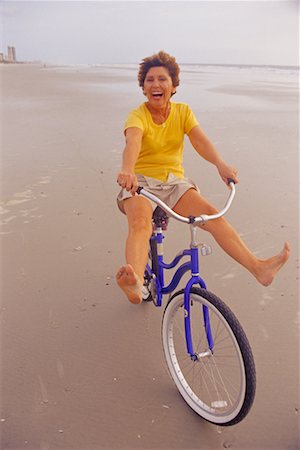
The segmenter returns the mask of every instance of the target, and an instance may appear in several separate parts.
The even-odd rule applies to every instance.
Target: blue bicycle
[[[153,232],[149,244],[149,261],[144,274],[143,301],[152,301],[158,307],[162,306],[162,296],[169,293],[169,300],[165,309],[162,321],[162,341],[166,362],[172,378],[180,393],[189,406],[204,419],[212,423],[223,426],[233,425],[241,421],[248,413],[254,401],[256,382],[255,364],[248,340],[238,320],[226,304],[219,298],[207,290],[205,282],[199,275],[199,247],[203,256],[211,253],[210,246],[203,244],[198,245],[196,241],[197,224],[216,219],[222,216],[228,211],[235,194],[235,186],[233,180],[228,180],[231,191],[223,210],[214,215],[204,215],[197,217],[184,217],[176,213],[154,195],[139,187],[137,193],[153,201],[158,205],[153,214]],[[163,245],[164,231],[166,230],[169,216],[190,225],[191,235],[190,248],[182,251],[169,264],[164,261]],[[165,286],[164,271],[175,268],[184,257],[188,257],[188,261],[181,264],[177,269],[170,283]],[[188,270],[192,273],[184,289],[174,292],[183,276]]]

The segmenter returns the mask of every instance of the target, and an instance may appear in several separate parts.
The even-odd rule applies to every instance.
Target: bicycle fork
[[[202,306],[203,316],[203,320],[206,336],[209,351],[202,354],[195,353],[193,345],[191,327],[191,308],[190,293],[193,285],[200,285],[201,288],[206,289],[206,284],[199,274],[199,259],[198,246],[195,239],[196,230],[194,226],[191,226],[191,233],[192,237],[191,246],[191,269],[192,275],[184,290],[184,321],[187,350],[192,360],[197,361],[199,357],[210,356],[212,353],[214,345],[211,329],[208,307],[204,305]],[[207,252],[205,247],[203,254],[210,254]]]

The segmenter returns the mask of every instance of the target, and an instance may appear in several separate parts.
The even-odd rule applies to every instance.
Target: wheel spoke
[[[198,358],[195,362],[187,352],[183,311],[182,312],[183,293],[179,293],[171,300],[166,309],[163,320],[163,340],[166,359],[172,376],[180,392],[188,404],[199,414],[207,420],[221,425],[237,423],[246,415],[250,408],[254,398],[255,388],[255,374],[252,353],[243,331],[237,320],[229,309],[221,300],[202,289],[197,289],[195,293],[191,294],[191,330],[193,346]],[[214,345],[212,352],[209,351],[203,319],[203,304],[208,308],[210,324]],[[243,351],[252,358],[250,368],[244,366]],[[239,343],[233,331],[232,326],[238,329]],[[248,395],[247,404],[244,400]],[[246,390],[249,384],[251,389]],[[240,341],[242,335],[242,346]]]

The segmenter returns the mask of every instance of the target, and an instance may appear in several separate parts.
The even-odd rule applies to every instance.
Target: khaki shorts
[[[166,182],[156,179],[137,174],[138,185],[143,187],[149,192],[153,194],[157,197],[164,202],[172,209],[185,192],[192,188],[200,192],[200,191],[196,184],[191,180],[187,178],[183,178],[183,179],[176,177],[171,173],[170,173]],[[127,199],[132,197],[131,193],[124,189],[121,190],[117,197],[117,203],[120,210],[124,213],[123,204],[123,200]],[[151,203],[153,211],[157,205],[154,202],[147,199]]]

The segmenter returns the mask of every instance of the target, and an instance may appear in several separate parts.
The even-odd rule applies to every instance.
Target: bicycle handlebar
[[[182,216],[176,213],[161,200],[154,195],[144,189],[143,187],[139,186],[137,190],[137,194],[145,196],[144,197],[155,202],[159,206],[167,213],[171,216],[179,221],[186,223],[192,224],[200,222],[204,223],[208,221],[216,219],[221,217],[227,212],[230,207],[236,192],[235,185],[234,181],[232,179],[228,179],[228,184],[231,190],[230,194],[223,209],[217,213],[212,215],[208,215],[204,214],[200,216],[196,217],[193,216],[187,217]]]

